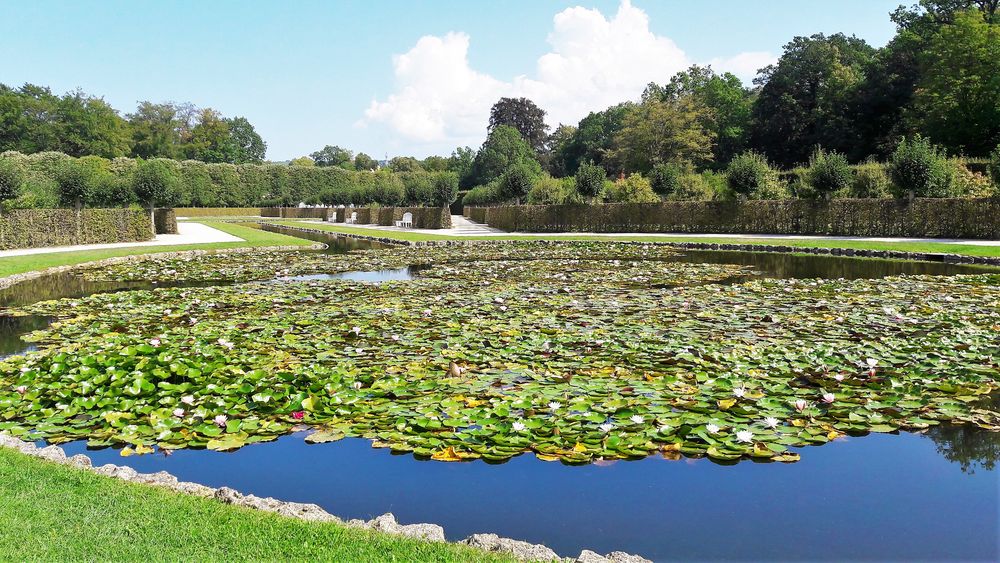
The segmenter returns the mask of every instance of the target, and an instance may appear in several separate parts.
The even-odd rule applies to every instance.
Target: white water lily
[[[739,398],[743,398],[745,396],[746,392],[746,388],[741,386],[733,388],[732,393],[735,397]]]
[[[706,425],[706,430],[711,434],[715,434],[719,432],[720,431],[720,427],[713,423],[709,423],[711,424]]]
[[[749,430],[737,431],[736,435],[737,441],[745,443],[752,443],[754,434]]]
[[[180,400],[181,402],[187,405],[193,405],[194,403],[194,396],[190,395],[185,395],[187,396],[182,396]]]
[[[658,428],[658,432],[663,433],[669,433],[672,429],[672,427],[668,425],[662,425]]]
[[[161,342],[159,338],[153,338],[149,340],[149,344],[152,346],[156,347],[160,346]]]
[[[508,309],[506,305],[503,305],[498,308],[502,311],[507,311]]]
[[[355,326],[350,330],[356,335],[360,335],[361,331],[361,329],[359,326]]]
[[[217,425],[223,428],[225,427],[228,421],[228,417],[225,415],[218,415],[214,417],[213,422]]]
[[[397,335],[392,335],[391,338],[394,341],[399,341],[400,337]]]
[[[764,424],[768,427],[773,429],[777,427],[779,423],[778,419],[774,417],[766,417],[764,420]]]
[[[844,375],[839,373],[837,375],[836,373],[833,377],[836,381],[841,382],[844,380]]]
[[[363,385],[362,382],[358,381],[355,381],[353,384],[353,388],[359,390],[361,389]]]
[[[602,432],[607,433],[611,431],[614,427],[614,425],[610,423],[604,423],[599,426],[599,428]]]
[[[631,422],[635,423],[636,424],[640,424],[644,422],[644,418],[640,415],[632,415],[630,418]]]
[[[832,393],[827,392],[822,394],[822,401],[825,403],[830,404],[834,402],[835,400],[835,395]]]
[[[866,364],[867,364],[869,368],[873,369],[879,364],[878,360],[871,358],[867,358],[866,360]]]
[[[551,401],[553,402],[548,403],[548,407],[552,410],[557,410],[562,407],[561,403],[560,403],[556,401]]]
[[[525,430],[526,429],[526,425],[521,421],[517,421],[512,424],[512,429],[515,431],[520,432]]]
[[[423,315],[425,316],[429,316],[432,314],[432,310],[430,309],[426,309],[423,311]]]
[[[231,342],[223,338],[218,338],[217,342],[219,345],[228,349],[233,349],[235,345]]]
[[[173,416],[177,418],[183,418],[183,417],[185,413],[184,409],[178,408],[177,408],[172,411]]]

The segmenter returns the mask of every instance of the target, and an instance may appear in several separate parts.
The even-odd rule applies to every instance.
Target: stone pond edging
[[[447,542],[443,528],[435,523],[399,524],[392,513],[387,513],[368,521],[356,519],[345,521],[327,512],[317,504],[280,501],[270,497],[264,498],[244,494],[228,487],[215,488],[196,483],[182,481],[165,471],[148,474],[140,473],[130,467],[110,464],[94,467],[90,458],[82,454],[68,456],[60,446],[52,445],[40,448],[32,442],[22,440],[5,432],[0,432],[0,446],[16,450],[23,454],[125,481],[161,487],[180,493],[214,499],[223,503],[277,514],[283,516],[311,522],[329,522],[432,542]],[[522,561],[558,561],[582,563],[652,563],[643,557],[618,551],[603,555],[584,549],[577,558],[562,558],[548,546],[500,537],[495,534],[474,534],[456,543],[485,551],[508,554]]]
[[[135,262],[156,258],[171,258],[222,253],[247,253],[261,251],[321,250],[327,248],[327,244],[319,243],[309,245],[291,245],[260,247],[241,247],[225,249],[201,249],[166,252],[153,252],[141,254],[114,257],[87,262],[53,267],[10,275],[0,278],[0,290],[6,289],[23,282],[54,274],[67,272],[90,267],[108,266],[122,263]]]

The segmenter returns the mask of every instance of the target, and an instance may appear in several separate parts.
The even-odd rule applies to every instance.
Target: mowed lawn
[[[114,257],[188,250],[209,250],[248,247],[291,246],[306,246],[314,243],[298,238],[235,224],[215,221],[198,221],[245,240],[241,241],[184,245],[155,246],[62,252],[6,257],[0,258],[0,277],[58,266],[78,264]]]
[[[210,561],[235,560],[284,561],[318,560],[329,561],[507,561],[511,559],[449,544],[431,543],[328,523],[310,523],[263,512],[240,508],[151,486],[129,483],[31,457],[0,447],[0,561]]]

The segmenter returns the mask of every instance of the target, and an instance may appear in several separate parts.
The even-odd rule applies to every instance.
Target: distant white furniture
[[[345,218],[345,223],[350,224],[356,224],[357,222],[357,212],[352,212],[350,216]]]
[[[413,228],[413,217],[411,212],[407,212],[403,214],[403,215],[401,220],[395,222],[395,226],[403,228]]]

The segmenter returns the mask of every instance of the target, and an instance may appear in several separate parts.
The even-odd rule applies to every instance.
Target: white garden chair
[[[357,222],[357,212],[352,212],[350,216],[350,217],[345,218],[345,223],[350,224],[356,224]]]
[[[406,228],[413,228],[413,217],[411,212],[407,212],[403,214],[403,215],[401,220],[395,222],[395,227]]]

